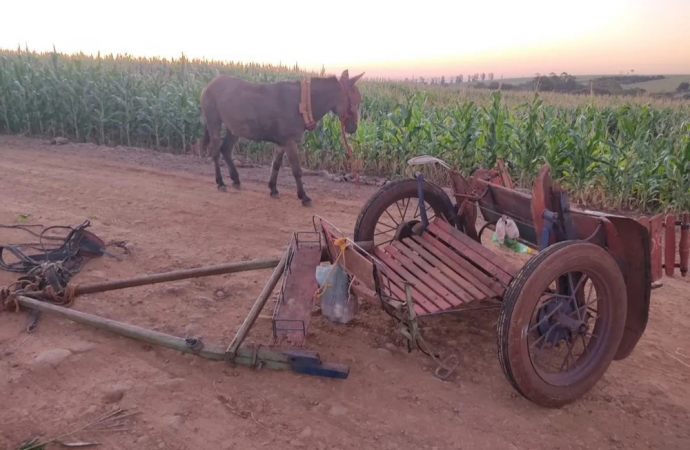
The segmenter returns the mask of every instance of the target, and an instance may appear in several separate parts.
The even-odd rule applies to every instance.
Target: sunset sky
[[[419,2],[362,0],[326,1],[285,0],[159,1],[29,0],[11,2],[4,0],[1,7],[0,47],[10,49],[26,45],[32,50],[49,51],[54,44],[59,52],[128,53],[135,56],[192,57],[250,62],[280,63],[318,69],[323,65],[332,73],[348,68],[352,74],[366,71],[366,76],[394,77],[456,75],[486,71],[505,78],[564,71],[574,74],[605,74],[625,72],[665,74],[690,73],[690,0],[579,0],[568,2],[549,0],[531,0],[455,1],[427,0]]]

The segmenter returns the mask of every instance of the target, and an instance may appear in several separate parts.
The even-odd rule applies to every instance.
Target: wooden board
[[[506,288],[517,272],[516,268],[496,254],[440,218],[436,218],[421,236],[412,236],[376,248],[373,255],[377,263],[379,277],[382,287],[394,301],[405,302],[405,282],[410,283],[416,313],[421,316],[454,309],[470,302],[501,298]],[[372,259],[351,250],[346,255],[342,264],[348,273],[358,272],[362,288],[370,288],[369,292],[373,291]],[[338,254],[332,243],[333,235],[324,225],[324,231],[331,258]]]
[[[314,303],[314,295],[319,287],[316,280],[315,271],[320,262],[322,252],[320,247],[316,245],[308,246],[303,244],[295,247],[286,277],[282,297],[282,302],[276,306],[277,310],[273,318],[275,338],[279,345],[285,338],[291,344],[297,346],[304,345]]]
[[[472,240],[458,230],[453,229],[449,224],[445,224],[440,221],[435,221],[429,225],[428,231],[438,239],[442,241],[466,259],[486,272],[507,285],[512,279],[516,272],[515,268],[510,266],[507,262],[487,248],[477,242]]]
[[[501,297],[505,290],[504,284],[510,283],[517,270],[489,249],[484,247],[439,218],[433,221],[421,236],[408,237],[377,248],[375,256],[385,264],[394,295],[398,295],[404,302],[404,281],[410,282],[413,286],[412,292],[415,305],[424,311],[417,314],[423,315],[455,308],[470,302]]]

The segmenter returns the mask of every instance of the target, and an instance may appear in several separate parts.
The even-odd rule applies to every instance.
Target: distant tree
[[[463,82],[463,75],[458,75],[456,78],[456,83],[460,84],[461,83]]]
[[[488,76],[489,81],[493,81],[494,78],[494,74],[493,73],[489,73]]]
[[[480,77],[482,82],[485,80],[486,76],[486,74],[485,73],[481,73]]]
[[[676,92],[680,93],[682,92],[686,92],[690,91],[690,83],[688,82],[684,82],[680,83],[676,90]]]
[[[440,80],[440,84],[442,85],[446,85],[446,83],[445,76],[441,76]]]

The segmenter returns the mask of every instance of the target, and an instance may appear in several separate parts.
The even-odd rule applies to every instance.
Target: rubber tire
[[[386,209],[398,201],[405,198],[418,198],[417,187],[417,180],[408,178],[394,181],[383,186],[370,197],[361,210],[355,225],[353,238],[355,242],[368,241],[373,241],[377,222]],[[436,216],[442,214],[450,223],[454,215],[452,203],[448,195],[437,185],[424,180],[423,189],[424,199],[433,209]]]
[[[505,292],[497,324],[498,357],[505,376],[517,392],[527,399],[542,406],[555,408],[571,403],[589,391],[605,373],[615,356],[623,335],[627,312],[626,286],[622,273],[613,257],[605,249],[593,244],[580,241],[565,241],[548,247],[527,262]],[[545,382],[533,368],[528,351],[526,338],[522,337],[524,327],[528,326],[542,289],[562,273],[568,271],[581,271],[599,282],[605,294],[611,301],[607,327],[602,331],[604,336],[601,347],[585,373],[576,381],[565,386],[556,386]]]

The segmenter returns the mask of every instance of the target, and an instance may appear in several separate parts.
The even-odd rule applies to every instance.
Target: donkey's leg
[[[240,189],[240,184],[239,175],[237,170],[234,164],[233,158],[233,151],[234,147],[238,140],[239,139],[228,131],[226,131],[226,134],[222,142],[220,147],[220,151],[227,165],[228,165],[230,177],[233,181],[233,185],[236,189]]]
[[[207,127],[210,139],[209,144],[209,155],[213,158],[215,169],[215,176],[218,189],[225,192],[227,189],[223,181],[221,173],[219,161],[220,155],[220,138],[221,124],[212,124],[207,122]]]
[[[292,143],[287,146],[286,151],[288,159],[296,184],[298,197],[304,206],[311,206],[311,199],[307,195],[304,189],[302,181],[302,170],[300,164],[297,145]]]
[[[277,178],[281,167],[285,152],[285,148],[281,147],[276,147],[274,151],[274,156],[272,164],[272,169],[268,185],[270,190],[271,197],[275,198],[279,198],[279,193],[277,189]]]

